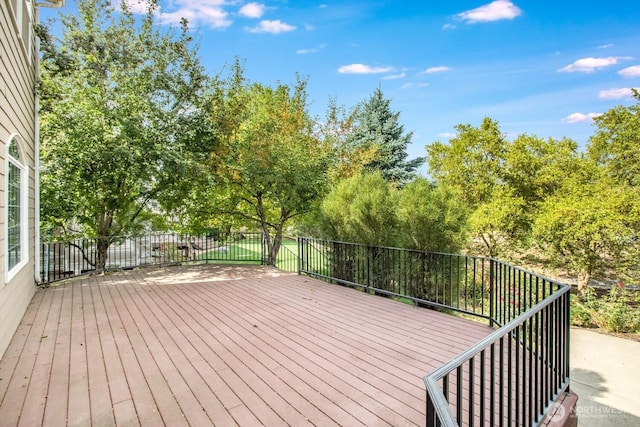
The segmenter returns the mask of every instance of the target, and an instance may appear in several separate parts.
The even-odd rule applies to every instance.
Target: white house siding
[[[32,31],[30,44],[32,48],[28,55],[20,35],[24,24],[18,25],[13,18],[15,5],[20,4],[25,0],[0,0],[0,358],[6,349],[36,289],[34,277],[35,231],[35,193],[34,189],[35,165],[34,159],[35,145],[35,60],[34,52],[35,40]],[[14,275],[8,283],[6,279],[6,236],[5,223],[6,219],[5,202],[6,176],[6,145],[13,134],[19,134],[23,142],[22,151],[23,157],[22,161],[28,168],[28,251],[29,259],[25,266]]]

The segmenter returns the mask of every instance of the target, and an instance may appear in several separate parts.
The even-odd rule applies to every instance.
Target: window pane
[[[18,161],[20,161],[20,155],[19,150],[15,141],[12,141],[9,146],[9,154],[13,157]]]
[[[20,262],[21,248],[21,239],[20,214],[21,210],[20,201],[21,203],[20,190],[21,171],[10,159],[8,169],[8,184],[7,227],[7,248],[8,264],[9,270]]]

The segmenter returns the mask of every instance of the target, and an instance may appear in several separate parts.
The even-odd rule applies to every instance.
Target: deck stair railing
[[[324,280],[412,302],[419,305],[483,319],[496,328],[494,332],[477,344],[424,378],[427,393],[426,426],[487,425],[536,425],[541,423],[558,397],[569,390],[569,287],[557,282],[490,258],[427,252],[316,239],[300,238],[299,242],[299,272]]]

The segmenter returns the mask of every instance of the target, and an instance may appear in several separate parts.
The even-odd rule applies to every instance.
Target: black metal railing
[[[99,239],[78,239],[67,241],[42,243],[40,264],[42,284],[45,284],[98,270],[105,271],[128,269],[139,267],[201,262],[248,263],[263,263],[265,251],[263,235],[259,233],[238,233],[198,235],[190,235],[174,233],[151,233],[143,235],[122,237],[115,239],[108,245],[102,246]],[[105,253],[100,254],[101,246],[106,248]]]
[[[297,238],[283,237],[282,243],[279,249],[275,265],[278,269],[293,273],[299,273],[298,251]]]
[[[453,311],[484,319],[499,329],[485,339],[425,378],[427,390],[427,426],[448,425],[528,425],[539,423],[559,394],[567,391],[569,384],[569,287],[502,262],[489,258],[418,251],[316,239],[300,238],[299,242],[300,272],[332,282],[359,288],[369,292],[405,299],[417,304],[447,311]]]
[[[569,390],[569,287],[564,287],[496,331],[474,346],[424,378],[427,393],[427,426],[486,425],[536,425],[541,422],[559,395]]]

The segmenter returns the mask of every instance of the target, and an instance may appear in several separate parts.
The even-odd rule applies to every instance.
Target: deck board
[[[308,278],[258,266],[202,266],[131,271],[79,278],[37,292],[0,365],[0,425],[150,425],[333,426],[424,425],[425,392],[422,377],[491,332],[489,326]]]

